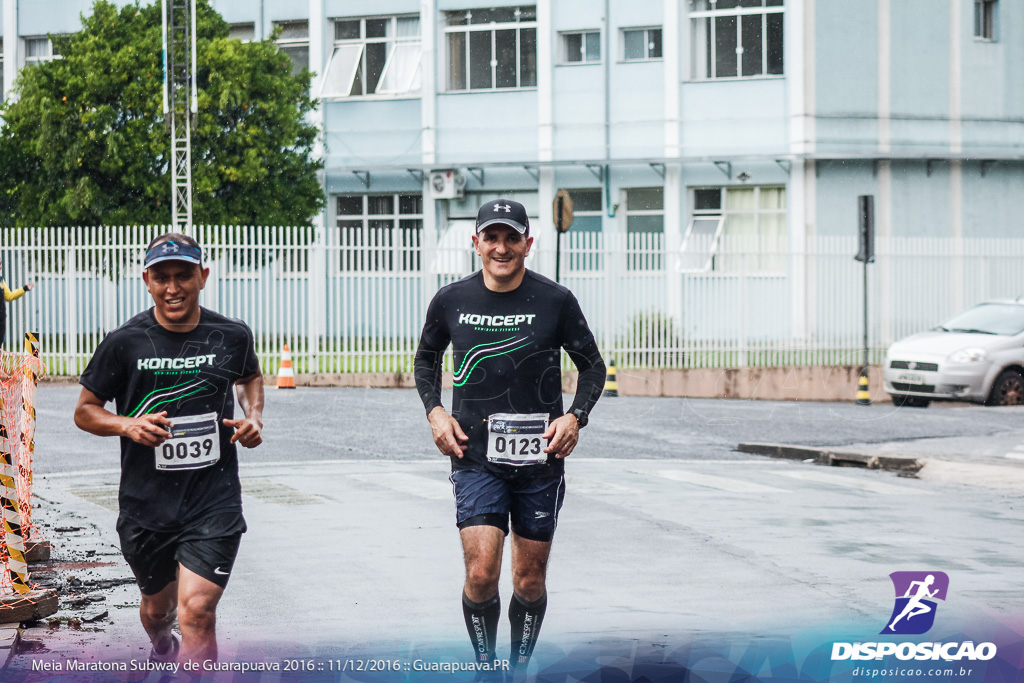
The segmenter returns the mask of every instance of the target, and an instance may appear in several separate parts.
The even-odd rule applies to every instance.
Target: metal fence
[[[578,297],[603,351],[621,367],[725,367],[854,364],[862,361],[862,266],[851,258],[857,249],[855,237],[810,237],[801,246],[740,235],[689,241],[684,254],[661,234],[568,233],[562,240],[561,279]],[[427,304],[437,288],[468,274],[479,265],[467,237],[465,248],[425,244],[418,224],[408,228],[368,224],[320,233],[311,228],[197,227],[194,234],[205,247],[211,274],[200,303],[251,324],[265,372],[275,372],[284,343],[290,344],[298,373],[409,372]],[[7,348],[17,348],[25,331],[40,332],[42,352],[52,374],[78,375],[105,333],[152,304],[140,277],[144,245],[165,227],[125,227],[0,229],[0,256],[11,288],[31,279],[38,286],[23,299],[8,304]],[[869,342],[874,363],[894,339],[935,325],[962,308],[988,298],[1013,298],[1024,293],[1024,239],[878,238],[876,262],[868,266]],[[547,274],[554,270],[554,239],[539,240],[527,264]]]

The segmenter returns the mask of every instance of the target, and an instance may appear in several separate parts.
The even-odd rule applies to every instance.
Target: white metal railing
[[[852,260],[857,248],[855,237],[810,237],[800,246],[746,236],[722,236],[708,268],[697,269],[659,234],[568,233],[562,239],[561,281],[576,294],[604,352],[622,367],[719,367],[854,364],[862,361],[862,265]],[[374,228],[370,220],[362,227],[320,233],[309,227],[197,227],[194,234],[205,248],[211,272],[201,303],[252,325],[265,371],[275,372],[284,343],[290,344],[298,372],[409,372],[428,300],[440,286],[468,274],[477,262],[470,246],[424,245],[418,225]],[[52,374],[79,375],[104,334],[152,304],[141,280],[141,258],[147,242],[165,227],[0,228],[0,256],[11,288],[33,279],[38,287],[22,299],[8,304],[7,349],[19,348],[24,331],[40,332],[43,356]],[[897,338],[935,325],[966,306],[990,298],[1014,298],[1024,293],[1024,239],[878,238],[876,263],[869,265],[869,343],[874,363]],[[554,265],[554,239],[540,240],[528,264],[545,272]],[[685,248],[709,250],[697,236]]]

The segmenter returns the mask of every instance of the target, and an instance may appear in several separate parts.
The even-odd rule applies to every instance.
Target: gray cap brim
[[[160,256],[145,264],[145,270],[157,264],[169,261],[182,261],[201,266],[202,264],[201,260],[193,257],[175,254],[171,254],[164,256]]]
[[[492,225],[506,225],[512,228],[521,234],[526,234],[528,230],[527,226],[525,226],[515,221],[505,218],[495,218],[484,222],[476,228],[476,233],[478,234],[486,228]]]

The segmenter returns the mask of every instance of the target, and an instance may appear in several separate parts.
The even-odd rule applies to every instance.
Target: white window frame
[[[661,186],[636,186],[622,189],[625,201],[624,220],[624,226],[627,237],[626,262],[626,270],[631,273],[660,272],[664,267],[664,255],[659,251],[632,251],[629,246],[629,235],[635,235],[634,243],[642,243],[648,238],[652,241],[665,240],[665,220],[666,216],[665,203],[665,189]],[[660,190],[662,206],[660,209],[641,209],[631,208],[629,198],[631,191]],[[661,218],[661,229],[654,231],[629,231],[629,218],[643,216],[657,216]],[[644,235],[652,236],[647,238],[640,238]]]
[[[23,39],[24,44],[25,64],[37,64],[55,59],[62,59],[62,55],[54,53],[54,48],[52,39],[46,35],[41,36],[25,36]],[[45,55],[28,57],[29,41],[41,41],[46,40],[47,51]]]
[[[713,272],[724,275],[735,275],[739,270],[735,268],[723,268],[715,263],[714,258],[717,254],[722,236],[728,234],[728,220],[730,215],[741,214],[754,216],[755,235],[761,236],[761,218],[766,215],[780,215],[788,217],[788,192],[786,199],[786,209],[771,209],[761,208],[761,190],[782,190],[785,194],[787,189],[784,185],[762,185],[760,186],[707,186],[690,188],[691,207],[694,205],[694,193],[698,190],[718,190],[720,194],[719,209],[692,210],[688,228],[680,250],[681,257],[679,267],[680,272]],[[684,262],[687,258],[686,251],[695,220],[716,218],[720,220],[710,247],[707,260],[703,268],[688,268]],[[729,208],[727,201],[728,190],[754,189],[754,207],[752,211],[740,211]],[[760,267],[747,269],[748,273],[785,274],[785,265],[781,268],[764,268]],[[788,239],[787,235],[783,234],[784,238]],[[760,263],[760,253],[757,259]]]
[[[974,5],[974,39],[980,42],[998,42],[998,17],[999,9],[998,0],[975,0]]]
[[[308,67],[309,55],[308,51],[310,42],[309,39],[309,24],[308,20],[288,20],[286,21],[276,21],[272,23],[275,28],[280,27],[283,29],[289,25],[305,25],[306,31],[305,37],[291,38],[281,38],[276,41],[277,46],[284,51],[284,48],[298,48],[305,47],[307,50],[307,69]]]
[[[571,66],[601,64],[602,60],[601,32],[597,29],[585,30],[559,32],[559,58],[556,64],[564,66]],[[580,36],[581,40],[580,56],[580,60],[573,60],[569,59],[569,52],[567,40],[571,36]],[[597,59],[587,60],[587,37],[591,35],[596,35],[598,42],[598,55]]]
[[[414,36],[399,37],[397,33],[398,19],[420,18],[418,14],[337,18],[331,20],[335,27],[338,22],[360,21],[360,37],[351,39],[336,39],[333,44],[333,50],[324,71],[317,97],[321,99],[344,99],[349,100],[418,97],[422,88],[422,36],[423,26],[419,25],[419,33]],[[378,43],[391,44],[378,83],[378,89],[372,93],[365,93],[366,75],[366,45]],[[412,66],[405,84],[392,89],[382,89],[400,51],[407,52],[414,51]],[[346,55],[353,59],[352,67],[340,82],[348,85],[340,90],[329,86],[335,61]],[[391,25],[390,36],[366,38],[366,21],[387,19]],[[350,94],[358,72],[365,92],[357,95]]]
[[[703,215],[699,214],[691,217],[680,248],[680,257],[677,270],[684,273],[701,273],[710,271],[718,248],[725,221],[725,216]],[[690,243],[696,229],[697,235],[706,235],[710,232],[712,238],[706,250],[698,251]],[[713,224],[713,230],[708,231],[704,223]]]
[[[446,26],[445,31],[446,87],[444,92],[463,93],[523,90],[536,90],[536,85],[522,85],[522,67],[521,36],[522,30],[534,29],[535,43],[540,40],[541,36],[536,19],[524,21],[517,20],[522,7],[534,7],[534,14],[536,18],[536,10],[534,5],[524,5],[515,7],[516,22],[496,22],[476,24],[471,23],[472,10],[465,11],[468,22],[464,25]],[[491,88],[473,88],[471,81],[471,33],[490,32],[491,36],[491,78]],[[516,86],[497,87],[496,33],[501,30],[515,30],[516,40]],[[466,87],[457,89],[453,87],[451,81],[450,45],[451,36],[457,33],[464,33],[466,77]],[[535,64],[536,70],[534,77],[535,82],[539,77],[539,64]],[[450,16],[460,12],[448,12],[446,18]]]
[[[334,277],[364,277],[371,273],[393,274],[400,273],[417,274],[422,272],[424,267],[423,230],[423,211],[422,194],[418,192],[371,193],[353,194],[346,193],[332,195],[334,202],[334,228],[331,232],[330,242],[337,256],[331,258],[331,271]],[[343,222],[361,222],[360,230],[363,236],[368,235],[370,230],[369,221],[389,221],[390,243],[387,250],[376,246],[378,257],[390,254],[390,264],[380,264],[376,267],[352,268],[343,268],[342,263],[345,257],[340,248],[339,229],[354,227],[339,225]],[[402,244],[402,221],[419,221],[419,245],[416,249]],[[369,197],[390,196],[392,200],[392,209],[391,213],[375,214],[369,213]],[[343,214],[337,211],[339,200],[344,197],[360,197],[362,209],[360,214]],[[419,213],[401,213],[401,198],[405,196],[418,196],[421,201]],[[403,259],[410,260],[414,258],[419,261],[419,267],[410,267]],[[366,244],[359,244],[359,249],[371,249]]]
[[[621,29],[619,35],[620,39],[619,62],[629,63],[658,61],[662,61],[664,57],[663,31],[661,26],[649,26],[647,27],[626,27]],[[641,58],[627,58],[626,53],[626,33],[644,31],[645,49],[645,56]],[[661,46],[661,54],[658,56],[651,56],[653,42],[651,38],[651,34],[656,31],[659,35],[659,43]]]
[[[781,78],[785,76],[785,61],[784,57],[785,39],[785,5],[768,5],[762,0],[762,7],[739,7],[690,12],[691,42],[691,79],[697,81],[750,79],[755,78]],[[723,76],[716,75],[717,61],[716,18],[736,16],[736,39],[737,49],[736,74]],[[761,74],[743,75],[742,16],[761,15]],[[779,46],[783,57],[782,72],[778,74],[768,73],[768,31],[767,18],[769,14],[783,14],[783,45]],[[706,45],[710,45],[711,53],[705,65],[704,73],[697,73],[698,66],[705,63],[703,59],[697,59],[697,50]],[[698,33],[703,34],[710,30],[710,35],[704,35],[704,43],[696,39]],[[717,0],[709,0],[713,5]]]

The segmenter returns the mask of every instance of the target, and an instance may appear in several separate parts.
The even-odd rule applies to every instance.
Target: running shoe
[[[176,662],[180,646],[180,642],[178,637],[173,633],[171,633],[171,644],[165,653],[158,653],[154,646],[151,650],[148,661],[152,663],[161,663]]]

